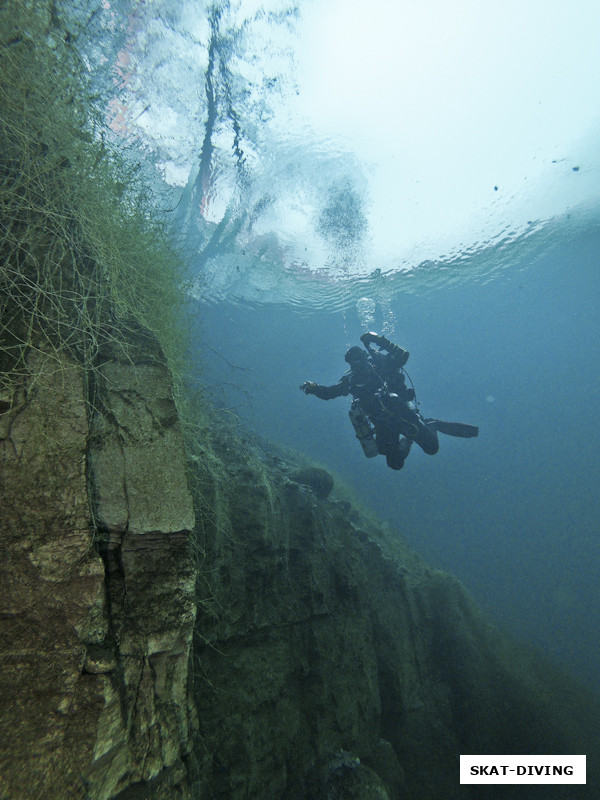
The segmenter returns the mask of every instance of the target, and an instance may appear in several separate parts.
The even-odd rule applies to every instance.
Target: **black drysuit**
[[[397,470],[401,468],[414,440],[427,454],[434,455],[439,449],[438,434],[433,424],[422,418],[411,403],[415,392],[407,388],[401,368],[407,361],[409,352],[386,340],[381,346],[386,352],[369,350],[369,355],[353,364],[351,369],[342,376],[337,384],[330,386],[312,384],[308,393],[313,394],[321,399],[328,400],[338,397],[352,395],[375,429],[375,439],[379,453],[385,455],[388,466]]]

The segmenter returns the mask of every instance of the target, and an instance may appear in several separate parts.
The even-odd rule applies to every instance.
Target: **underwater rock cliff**
[[[188,541],[194,522],[192,500],[187,486],[183,444],[171,391],[171,375],[148,344],[143,354],[130,352],[127,360],[107,353],[93,379],[65,353],[60,362],[32,349],[27,361],[28,375],[10,402],[2,405],[0,438],[1,499],[0,578],[3,587],[0,620],[0,797],[5,798],[96,798],[102,800],[116,796],[126,787],[157,781],[151,796],[174,798],[186,773],[182,762],[191,748],[190,730],[195,714],[186,689],[195,609],[195,566]]]
[[[598,739],[594,718],[598,708],[541,658],[513,644],[483,614],[456,578],[427,566],[391,532],[335,494],[319,497],[323,470],[298,469],[294,456],[264,455],[269,470],[249,468],[240,449],[224,448],[232,492],[221,501],[221,525],[209,525],[202,570],[206,597],[199,606],[194,651],[199,667],[195,671],[195,692],[200,728],[199,762],[195,796],[202,798],[259,798],[299,800],[335,798],[410,798],[417,800],[482,797],[487,788],[459,786],[458,767],[460,753],[588,753],[588,787],[552,786],[553,797],[582,798],[595,782]],[[495,798],[538,797],[538,787],[495,787]]]
[[[0,697],[0,797],[15,800],[39,798],[165,798],[285,800],[478,798],[477,787],[458,786],[459,753],[588,753],[589,784],[594,781],[595,705],[540,659],[514,646],[484,617],[456,578],[431,568],[341,493],[326,473],[237,432],[216,418],[189,473],[168,372],[152,339],[132,343],[127,360],[108,350],[91,378],[66,354],[61,364],[33,350],[28,360],[29,378],[0,415],[2,488],[0,659],[3,687]],[[553,787],[554,797],[577,798],[580,787]],[[510,791],[497,787],[496,797],[513,797]],[[196,524],[188,477],[195,493]]]
[[[588,753],[589,785],[597,786],[597,706],[540,660],[511,645],[484,617],[455,578],[430,568],[366,513],[324,471],[236,431],[226,416],[200,407],[181,416],[174,401],[170,368],[185,350],[183,265],[170,245],[140,165],[99,134],[87,61],[71,44],[107,3],[62,16],[56,3],[0,3],[1,98],[0,133],[0,584],[0,800],[249,800],[427,800],[479,797],[477,791],[457,785],[459,753]],[[578,798],[577,787],[553,788],[554,797]],[[179,384],[181,408],[192,405]]]
[[[185,420],[186,446],[164,353],[178,354],[185,348],[177,338],[183,281],[160,225],[152,227],[157,205],[140,184],[137,160],[118,159],[89,118],[95,86],[78,87],[88,70],[71,45],[101,9],[109,15],[111,4],[83,5],[72,18],[49,0],[33,3],[14,0],[0,4],[1,97],[0,178],[3,226],[0,257],[0,800],[387,800],[476,800],[482,792],[458,785],[459,753],[587,753],[588,786],[552,788],[553,798],[591,797],[598,788],[598,704],[539,658],[512,644],[485,618],[456,579],[429,567],[341,491],[327,472],[235,431],[223,412]],[[512,787],[496,787],[495,799],[513,798]],[[518,799],[549,795],[520,789]]]

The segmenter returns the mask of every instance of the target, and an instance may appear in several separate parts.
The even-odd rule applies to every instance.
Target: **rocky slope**
[[[84,127],[89,109],[88,61],[73,51],[72,42],[110,29],[114,3],[82,4],[72,16],[51,0],[0,2],[3,81],[2,211],[0,350],[0,755],[0,800],[421,800],[488,797],[488,792],[458,786],[459,753],[587,753],[588,787],[552,787],[552,798],[591,798],[598,792],[598,705],[539,659],[515,647],[485,619],[456,579],[432,569],[342,495],[326,473],[243,437],[218,419],[189,433],[187,458],[168,371],[155,341],[131,321],[152,319],[168,341],[175,325],[163,307],[180,293],[180,276],[168,272],[173,259],[146,225],[154,210],[147,207],[133,229],[137,172],[125,158],[111,173],[95,125]],[[549,797],[548,791],[495,787],[494,798]],[[99,29],[91,25],[100,12],[106,15]]]
[[[430,567],[334,488],[329,475],[215,425],[195,453],[193,474],[188,472],[168,373],[153,342],[140,339],[126,357],[107,351],[92,376],[65,355],[61,363],[32,350],[28,377],[14,397],[2,399],[0,436],[1,502],[0,574],[3,588],[0,613],[0,796],[3,800],[168,798],[282,800],[479,798],[488,794],[458,784],[459,753],[588,753],[589,782],[597,782],[596,706],[540,659],[513,646],[480,612],[458,581]],[[523,787],[497,787],[496,798],[549,796]],[[588,787],[552,787],[552,798],[592,797]],[[192,476],[196,521],[188,479]]]
[[[456,578],[427,566],[392,534],[328,490],[327,480],[318,470],[300,469],[294,458],[272,457],[268,483],[231,448],[222,452],[229,463],[231,491],[227,501],[227,525],[209,531],[203,568],[208,598],[198,612],[195,653],[201,665],[194,684],[201,731],[197,790],[199,798],[251,798],[303,800],[326,798],[410,798],[416,800],[488,797],[489,787],[458,786],[458,763],[460,753],[588,753],[588,787],[552,786],[552,798],[588,797],[596,777],[598,738],[595,719],[598,709],[539,657],[515,646],[484,616]],[[548,787],[494,787],[495,798],[548,797]]]

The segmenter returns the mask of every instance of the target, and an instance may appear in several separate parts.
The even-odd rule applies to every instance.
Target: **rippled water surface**
[[[586,0],[483,3],[472,0],[374,0],[367,4],[328,0],[112,1],[104,3],[79,37],[114,139],[150,156],[158,205],[187,255],[197,327],[192,349],[204,392],[267,437],[304,452],[334,472],[435,565],[457,574],[485,607],[510,630],[552,654],[588,684],[598,687],[599,472],[600,388],[597,361],[600,254],[600,48],[600,4]],[[478,424],[478,440],[443,439],[434,459],[414,450],[400,475],[363,458],[348,422],[344,398],[324,404],[297,391],[303,379],[334,384],[344,369],[343,353],[367,328],[383,331],[412,352],[408,366],[425,414]],[[73,2],[74,19],[85,13]]]
[[[116,138],[127,139],[152,154],[165,194],[157,193],[186,249],[198,298],[259,303],[287,303],[296,308],[343,307],[371,294],[413,291],[464,279],[481,279],[522,262],[524,252],[540,252],[558,223],[563,235],[584,225],[599,204],[600,58],[594,33],[600,24],[600,6],[584,1],[485,4],[462,0],[344,3],[339,0],[222,0],[210,4],[197,0],[157,0],[151,4],[120,0],[106,5],[86,29],[89,66],[104,74],[110,124]]]

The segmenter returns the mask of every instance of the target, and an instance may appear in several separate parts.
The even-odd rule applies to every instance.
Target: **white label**
[[[460,784],[586,784],[586,755],[460,755]]]

